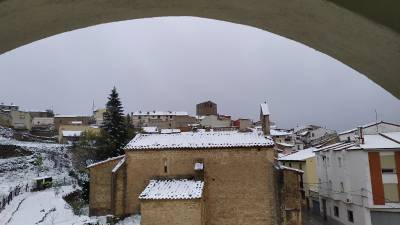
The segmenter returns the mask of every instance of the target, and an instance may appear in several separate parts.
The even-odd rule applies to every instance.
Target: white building
[[[320,209],[323,216],[346,225],[398,225],[400,220],[400,205],[399,198],[400,186],[399,182],[400,178],[400,132],[382,133],[364,135],[359,130],[356,141],[352,142],[342,142],[330,145],[316,150],[317,167],[320,201]]]
[[[307,126],[302,126],[294,128],[294,133],[296,137],[296,141],[299,142],[303,142],[304,147],[312,147],[317,146],[336,139],[337,135],[336,131],[332,130],[322,127],[314,125],[305,125]]]

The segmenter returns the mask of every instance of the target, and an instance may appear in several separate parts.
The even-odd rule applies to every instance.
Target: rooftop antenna
[[[376,124],[375,122],[376,127],[376,131],[378,134],[378,116],[376,108],[374,111],[375,111],[375,118]]]
[[[96,112],[95,111],[95,103],[93,98],[92,107],[92,113]]]

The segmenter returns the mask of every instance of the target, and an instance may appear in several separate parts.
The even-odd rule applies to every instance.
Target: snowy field
[[[104,225],[106,220],[104,217],[96,217],[80,216],[74,215],[70,206],[66,203],[62,197],[63,196],[75,190],[71,185],[58,188],[52,188],[44,191],[27,193],[21,195],[14,199],[12,203],[5,210],[0,213],[0,224],[5,225],[36,225],[34,224],[43,225],[74,225],[99,224]],[[116,224],[118,225],[140,225],[140,216],[131,216]]]
[[[34,178],[46,176],[52,176],[54,183],[65,186],[53,188],[38,192],[26,192],[14,198],[0,213],[0,225],[84,225],[93,224],[106,225],[106,217],[90,217],[87,215],[74,215],[72,208],[62,197],[78,188],[67,184],[74,180],[68,175],[72,168],[71,159],[69,152],[69,146],[65,145],[34,142],[23,142],[12,139],[12,134],[10,130],[0,129],[0,147],[0,151],[4,151],[0,153],[0,201],[3,196],[7,196],[10,190],[18,185],[24,188],[26,184],[32,185]],[[118,225],[140,225],[140,216],[131,216],[116,224]],[[14,152],[24,152],[24,155],[10,156],[4,153],[5,151]]]
[[[67,181],[71,178],[67,175],[71,169],[71,164],[68,152],[68,146],[64,145],[34,142],[24,142],[4,137],[0,137],[0,145],[5,146],[16,146],[15,148],[30,152],[28,155],[4,158],[0,157],[0,197],[8,193],[11,189],[18,185],[23,186],[27,184],[31,184],[34,178],[44,176],[52,176],[55,181]],[[40,166],[36,165],[40,161]]]

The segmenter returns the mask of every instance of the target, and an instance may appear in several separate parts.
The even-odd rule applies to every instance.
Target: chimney
[[[364,142],[363,129],[360,125],[357,129],[358,129],[358,134],[359,142],[360,144],[364,144]]]
[[[270,135],[270,120],[269,118],[270,114],[268,105],[266,101],[265,102],[261,104],[260,116],[260,120],[262,125],[263,134],[266,135]]]

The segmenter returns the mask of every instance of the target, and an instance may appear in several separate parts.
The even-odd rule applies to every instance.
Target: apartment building
[[[326,218],[347,225],[395,225],[399,224],[400,218],[400,203],[399,199],[400,191],[400,132],[396,132],[378,133],[365,135],[361,126],[355,136],[357,140],[341,142],[320,148],[316,150],[317,167],[320,201],[320,206],[321,214]]]

